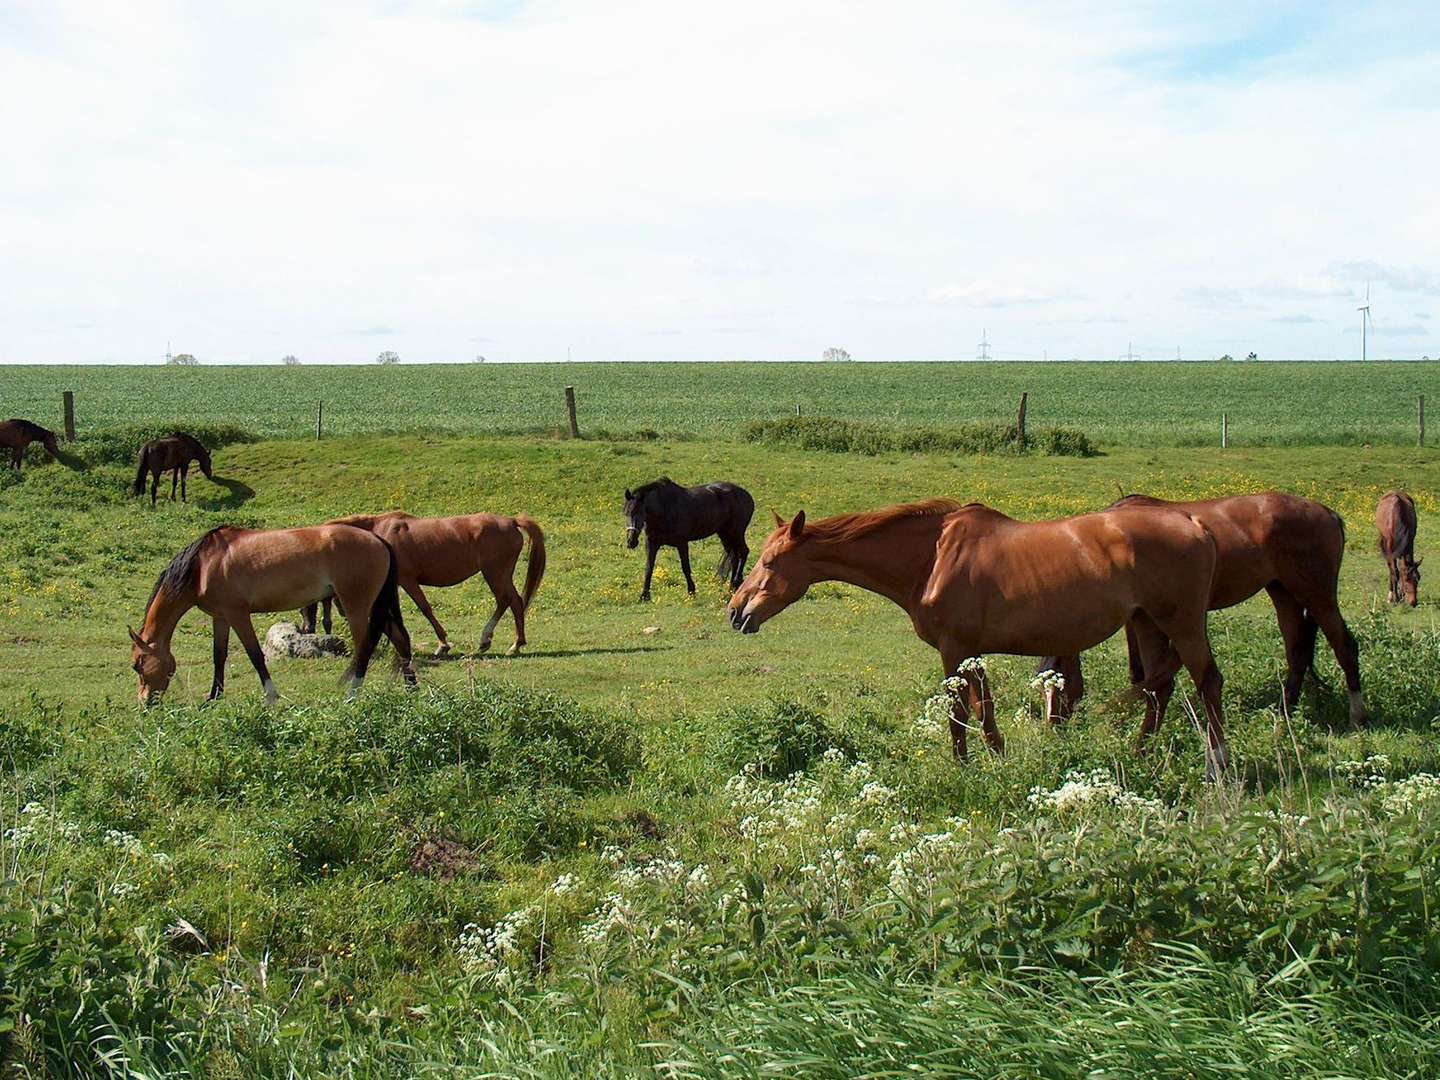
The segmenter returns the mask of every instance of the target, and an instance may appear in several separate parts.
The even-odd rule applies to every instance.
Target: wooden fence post
[[[1018,410],[1017,425],[1017,438],[1019,443],[1023,446],[1026,441],[1026,416],[1028,396],[1028,392],[1022,392]]]
[[[76,437],[75,430],[74,407],[74,393],[68,390],[63,392],[64,428],[67,442],[74,442]]]
[[[795,414],[797,418],[802,417],[802,411],[800,403],[797,403],[795,407]]]
[[[1425,431],[1425,399],[1424,395],[1420,395],[1418,399],[1418,437],[1417,446],[1424,447]]]
[[[323,400],[317,401],[316,434],[317,442],[323,438]]]
[[[565,396],[568,415],[570,437],[579,439],[580,435],[578,426],[574,386],[565,386]]]
[[[1222,411],[1221,430],[1221,449],[1227,448],[1228,444],[1228,415]]]

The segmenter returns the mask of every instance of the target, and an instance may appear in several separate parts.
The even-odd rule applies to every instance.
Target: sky
[[[1432,3],[1083,3],[614,0],[484,0],[198,3],[161,0],[0,0],[0,363],[156,363],[170,347],[207,363],[367,362],[392,349],[406,362],[593,360],[810,360],[837,346],[861,361],[974,359],[983,334],[995,358],[1213,358],[1359,358],[1361,302],[1371,293],[1370,357],[1440,356],[1440,6]]]

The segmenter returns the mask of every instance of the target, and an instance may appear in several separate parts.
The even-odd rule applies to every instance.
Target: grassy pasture
[[[342,367],[7,367],[0,371],[0,412],[60,426],[60,390],[75,390],[80,426],[91,429],[145,422],[234,423],[269,437],[302,437],[314,431],[316,401],[325,402],[326,430],[336,435],[417,431],[471,435],[558,430],[564,423],[563,387],[576,385],[582,431],[687,433],[708,438],[734,439],[747,422],[793,415],[797,403],[805,414],[929,427],[1013,421],[1021,392],[1029,391],[1031,425],[1078,428],[1102,445],[1203,446],[1218,444],[1221,412],[1228,412],[1234,445],[1412,445],[1418,394],[1440,401],[1440,365],[1425,363],[1015,363],[816,364],[812,363],[419,365]]]
[[[77,469],[42,465],[0,479],[0,738],[3,762],[0,1001],[20,1023],[0,1030],[0,1059],[16,1073],[194,1076],[1221,1076],[1430,1076],[1440,1067],[1435,917],[1440,885],[1440,760],[1440,635],[1425,584],[1418,611],[1388,609],[1369,516],[1382,491],[1404,485],[1420,503],[1422,556],[1440,474],[1435,452],[1403,447],[1139,447],[1144,432],[1106,440],[1100,458],[823,453],[719,439],[674,404],[675,427],[701,437],[563,441],[535,435],[387,434],[380,409],[369,434],[315,441],[277,436],[278,395],[252,419],[232,404],[211,419],[271,434],[216,453],[220,487],[195,478],[189,507],[129,499],[130,463],[101,437],[76,444]],[[999,656],[988,661],[1009,753],[956,766],[927,714],[939,663],[887,601],[841,586],[820,586],[756,637],[739,637],[724,624],[713,542],[694,552],[700,596],[687,600],[673,553],[662,554],[651,605],[638,603],[641,557],[621,547],[620,492],[663,471],[683,480],[735,478],[756,494],[755,549],[772,508],[818,515],[934,494],[985,501],[1020,517],[1058,516],[1108,502],[1119,488],[1187,498],[1279,486],[1328,501],[1350,524],[1341,603],[1360,641],[1373,728],[1348,731],[1340,675],[1326,648],[1298,715],[1276,713],[1282,659],[1270,609],[1259,599],[1212,618],[1237,775],[1218,790],[1203,785],[1200,738],[1177,700],[1155,752],[1138,758],[1129,744],[1138,721],[1115,641],[1087,654],[1088,699],[1070,730],[1046,730],[1028,662]],[[338,662],[277,662],[281,706],[266,710],[244,657],[233,649],[227,701],[208,707],[209,627],[193,613],[176,636],[180,672],[163,709],[137,710],[124,625],[138,623],[155,574],[187,540],[219,522],[278,527],[396,505],[424,514],[479,509],[533,513],[548,533],[550,568],[529,622],[530,654],[427,662],[411,695],[382,664],[356,704],[341,701]],[[491,601],[482,583],[430,593],[457,646],[472,648]],[[407,599],[406,620],[422,649],[434,638]],[[291,372],[199,372],[213,378],[290,376]]]

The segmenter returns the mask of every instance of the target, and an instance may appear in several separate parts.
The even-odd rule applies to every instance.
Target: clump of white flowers
[[[1399,781],[1381,785],[1381,804],[1388,813],[1395,815],[1417,811],[1440,800],[1440,776],[1428,773],[1420,773]]]
[[[1030,682],[1031,687],[1040,690],[1048,696],[1053,693],[1063,692],[1065,685],[1065,680],[1062,674],[1052,669],[1047,669],[1038,673]]]
[[[1391,762],[1388,756],[1383,754],[1373,754],[1360,761],[1347,761],[1339,763],[1336,767],[1336,772],[1351,785],[1360,788],[1369,788],[1383,785],[1386,781],[1386,775],[1391,768]]]
[[[968,837],[970,826],[967,818],[953,817],[948,820],[949,829],[931,833],[919,833],[918,829],[898,826],[891,833],[891,842],[904,843],[908,841],[908,845],[895,853],[888,864],[890,887],[897,893],[907,897],[926,895],[933,889],[943,868],[953,862]]]
[[[1141,813],[1160,813],[1166,808],[1160,801],[1147,798],[1126,790],[1105,770],[1096,769],[1089,772],[1078,770],[1068,773],[1060,786],[1049,791],[1037,786],[1028,795],[1029,804],[1038,808],[1059,813],[1082,812],[1089,809],[1108,808]]]
[[[550,891],[558,897],[562,897],[577,889],[581,883],[577,875],[568,872],[559,874],[550,887]]]
[[[79,826],[52,812],[41,803],[32,801],[26,804],[20,811],[20,823],[5,832],[5,838],[21,846],[44,843],[54,840],[79,841],[83,833]]]
[[[537,916],[537,910],[532,904],[509,914],[487,929],[470,923],[465,927],[459,940],[458,953],[462,967],[473,974],[485,976],[501,986],[510,986],[514,980],[514,968],[521,955],[520,942],[522,932],[528,928]]]

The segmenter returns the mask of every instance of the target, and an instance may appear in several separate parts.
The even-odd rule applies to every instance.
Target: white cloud
[[[538,2],[200,5],[150,0],[109,8],[80,0],[14,0],[0,12],[0,99],[20,106],[0,110],[0,234],[6,238],[0,309],[8,332],[0,361],[158,358],[166,340],[209,359],[270,361],[291,350],[314,362],[371,359],[359,331],[396,327],[386,341],[410,359],[469,359],[480,335],[492,359],[641,358],[812,357],[835,339],[867,358],[970,356],[983,323],[1001,355],[1117,355],[1119,332],[1205,351],[1328,356],[1353,350],[1337,329],[1368,279],[1377,320],[1406,296],[1439,296],[1440,212],[1430,190],[1440,165],[1440,62],[1430,9],[1374,5],[1352,12],[1290,11],[1298,31],[1275,38],[1240,4],[1192,18],[1166,5],[788,3]],[[1367,48],[1338,65],[1328,51],[1360,25],[1379,28]],[[1254,45],[1237,65],[1233,40]]]

